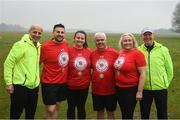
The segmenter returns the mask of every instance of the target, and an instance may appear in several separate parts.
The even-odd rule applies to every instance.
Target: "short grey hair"
[[[97,35],[103,35],[105,39],[107,38],[105,33],[103,32],[99,32],[95,33],[94,37],[95,39]]]

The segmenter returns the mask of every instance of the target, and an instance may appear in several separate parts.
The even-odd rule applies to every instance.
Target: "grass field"
[[[180,36],[156,36],[156,40],[169,48],[172,58],[174,66],[174,78],[169,88],[168,99],[169,99],[168,104],[168,117],[171,119],[180,119],[180,76],[179,78],[180,72],[180,46],[179,48],[180,40]],[[5,90],[4,88],[5,86],[3,79],[3,64],[9,51],[13,44],[15,42],[19,40],[23,34],[24,33],[6,32],[0,32],[0,119],[5,119],[9,118],[9,104],[10,106],[9,96]],[[120,35],[121,34],[107,34],[108,42],[109,45],[114,48],[118,50],[118,43]],[[93,111],[92,104],[91,94],[89,94],[88,99],[86,104],[87,118],[96,118],[96,112]],[[39,92],[39,98],[38,105],[35,118],[42,118],[45,108],[42,102],[41,96],[41,92]],[[67,102],[66,104],[66,100],[64,103],[63,101],[60,107],[59,118],[66,118]],[[91,49],[95,49],[95,45],[93,39],[93,34],[88,34],[88,44]],[[140,118],[139,108],[139,104],[137,104],[136,109],[134,114],[134,118]],[[69,44],[72,45],[73,34],[67,33],[66,35],[66,39],[69,40]],[[153,103],[153,107],[151,109],[151,118],[156,118],[156,113],[155,108]],[[121,114],[118,106],[117,105],[117,109],[115,113],[116,114],[116,118],[121,118]],[[43,40],[40,42],[43,42],[47,39],[51,37],[51,33],[46,33],[44,36]],[[139,44],[143,43],[142,42],[139,35],[136,35]],[[89,93],[91,93],[91,90],[89,90]],[[22,118],[24,118],[24,115],[22,115]]]

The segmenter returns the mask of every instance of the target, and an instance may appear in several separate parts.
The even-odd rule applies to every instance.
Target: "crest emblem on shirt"
[[[85,58],[83,57],[77,57],[74,62],[74,67],[79,71],[80,71],[84,70],[87,66],[87,62]]]
[[[64,51],[60,53],[58,59],[60,65],[62,66],[66,66],[68,64],[69,58],[68,53]]]
[[[96,71],[103,72],[107,71],[108,67],[108,63],[107,60],[102,58],[102,59],[97,60],[96,64],[96,68],[98,70]]]
[[[116,69],[120,69],[123,65],[125,61],[125,58],[126,57],[122,56],[117,59],[116,60],[114,64],[114,66]]]

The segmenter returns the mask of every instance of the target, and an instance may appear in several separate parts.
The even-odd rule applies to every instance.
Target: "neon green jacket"
[[[30,89],[33,89],[39,86],[40,81],[39,74],[39,67],[40,49],[40,45],[38,42],[37,47],[37,48],[34,46],[33,41],[30,40],[28,34],[25,34],[21,39],[21,40],[15,43],[9,53],[4,63],[4,78],[6,85],[15,84],[25,86]]]
[[[145,56],[147,65],[146,66],[146,78],[144,88],[144,90],[158,90],[167,89],[170,84],[171,81],[173,77],[173,66],[172,61],[170,56],[169,51],[166,47],[160,44],[155,41],[154,42],[154,48],[149,52],[148,53],[147,49],[143,43],[139,48],[144,54]]]

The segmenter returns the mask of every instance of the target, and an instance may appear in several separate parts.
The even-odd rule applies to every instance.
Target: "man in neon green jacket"
[[[39,73],[39,67],[40,49],[40,45],[38,41],[41,39],[43,30],[40,24],[35,24],[33,25],[32,25],[29,31],[29,34],[25,34],[21,39],[21,40],[15,43],[9,53],[4,63],[4,78],[6,85],[6,89],[7,91],[10,95],[11,100],[10,111],[10,119],[19,119],[21,115],[24,108],[25,108],[25,115],[26,119],[33,119],[34,117],[37,105],[38,93],[38,87],[40,82]]]
[[[157,111],[157,115],[158,119],[166,119],[168,118],[167,113],[167,94],[168,94],[167,90],[170,84],[173,77],[173,66],[171,58],[169,52],[167,48],[161,44],[155,41],[154,40],[154,34],[152,29],[150,28],[144,28],[142,31],[142,38],[144,42],[139,48],[144,54],[145,56],[147,65],[146,66],[146,79],[144,87],[143,96],[143,98],[141,102],[140,101],[141,114],[141,118],[144,119],[149,119],[150,111],[153,100],[154,99]]]

